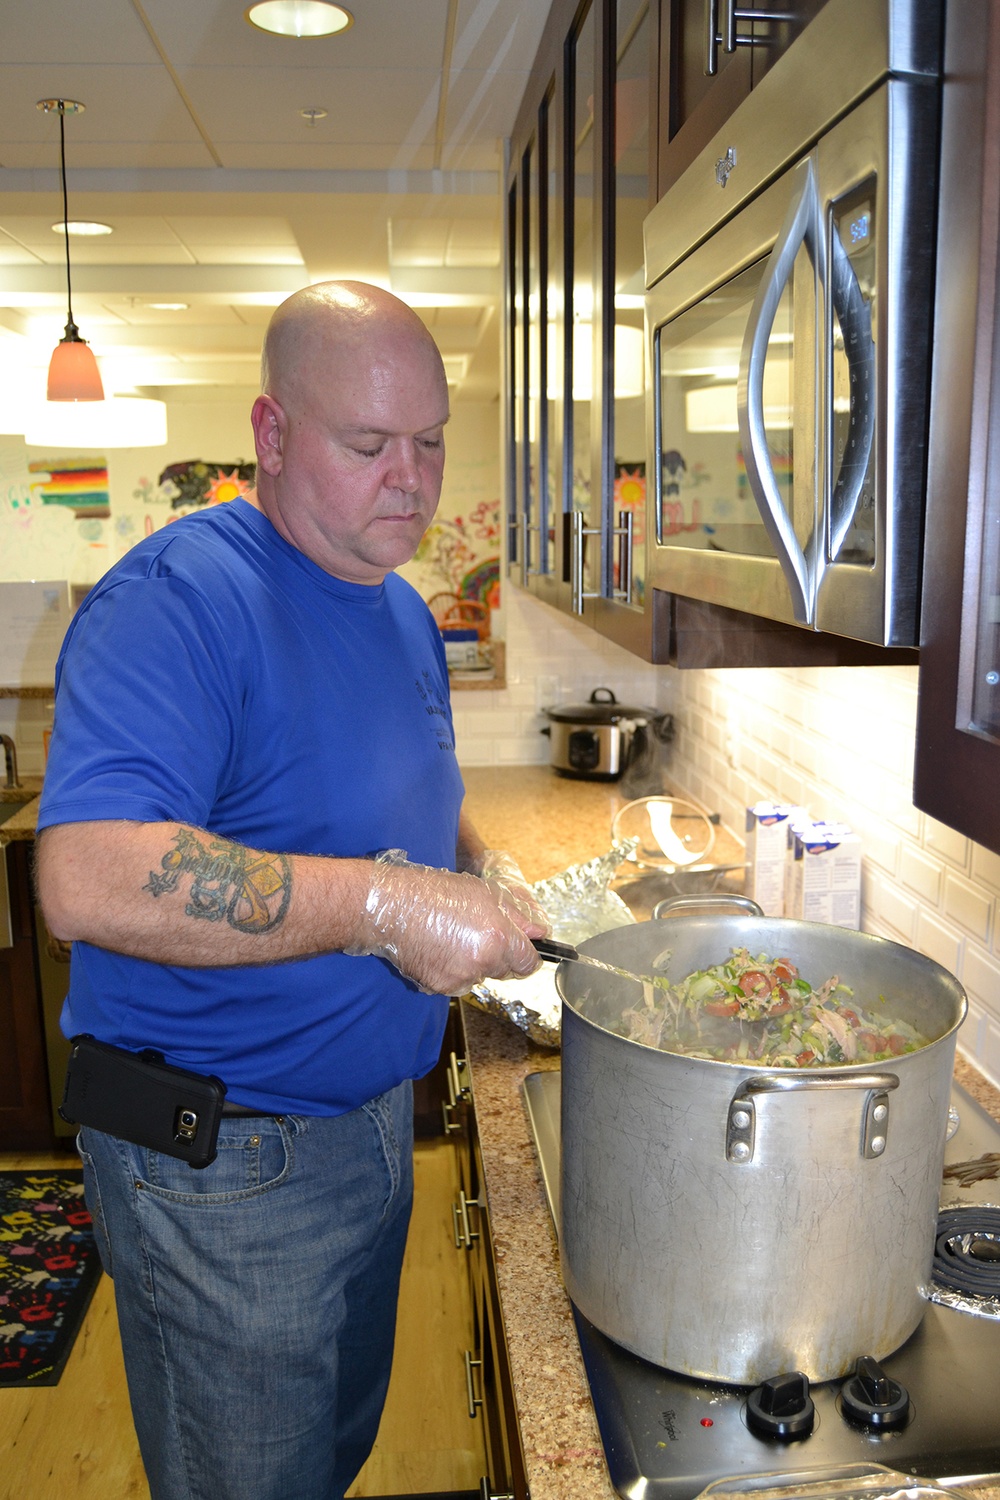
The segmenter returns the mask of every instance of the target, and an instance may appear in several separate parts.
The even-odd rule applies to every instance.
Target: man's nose
[[[420,476],[416,445],[411,439],[400,439],[393,449],[391,466],[386,476],[386,482],[389,487],[413,494],[420,486]]]

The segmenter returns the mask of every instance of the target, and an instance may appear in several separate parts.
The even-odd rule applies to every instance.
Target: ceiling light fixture
[[[349,11],[329,0],[260,0],[245,12],[245,19],[255,28],[272,34],[302,39],[328,36],[345,31],[353,25],[354,17]]]
[[[94,402],[104,400],[104,391],[95,356],[86,341],[81,338],[72,315],[69,234],[65,236],[66,254],[67,300],[68,317],[63,338],[53,351],[48,372],[47,397],[49,401],[66,402]],[[62,222],[69,223],[65,159],[65,114],[82,112],[85,106],[77,101],[57,99],[38,100],[37,107],[47,113],[58,112],[60,125],[60,148],[61,178],[64,214]]]
[[[167,441],[166,405],[158,400],[123,396],[104,399],[98,406],[40,403],[28,413],[24,428],[25,444],[63,450],[92,449],[142,448],[164,446]]]
[[[79,237],[90,237],[108,235],[114,232],[112,226],[94,221],[71,221],[67,223],[60,221],[51,226],[53,232]]]

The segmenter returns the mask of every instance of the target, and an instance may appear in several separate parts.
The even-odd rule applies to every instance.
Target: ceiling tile
[[[308,69],[369,71],[395,65],[438,69],[441,63],[449,0],[360,0],[349,5],[356,22],[348,31],[328,38],[302,39],[275,37],[262,32],[244,20],[245,0],[143,0],[145,13],[175,68],[223,64],[238,69]],[[486,8],[496,8],[494,0]]]

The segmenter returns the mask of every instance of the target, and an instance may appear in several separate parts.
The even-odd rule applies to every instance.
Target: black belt
[[[235,1116],[244,1117],[269,1118],[279,1120],[284,1119],[283,1115],[265,1111],[255,1108],[227,1102],[223,1104],[221,1112],[223,1117],[231,1117]]]

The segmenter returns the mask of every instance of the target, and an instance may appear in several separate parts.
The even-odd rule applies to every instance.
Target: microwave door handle
[[[780,299],[791,276],[798,251],[804,243],[814,263],[820,253],[816,228],[818,200],[812,164],[808,162],[764,271],[746,326],[741,354],[737,397],[739,429],[749,484],[769,538],[786,579],[796,622],[808,625],[814,624],[817,579],[815,562],[811,565],[800,545],[779,491],[769,453],[764,416],[763,383],[768,344]]]
[[[832,243],[831,296],[843,336],[850,396],[850,413],[843,460],[836,480],[831,489],[829,520],[829,557],[835,560],[853,521],[868,471],[875,429],[875,364],[870,305],[864,296],[849,257],[834,226]]]

